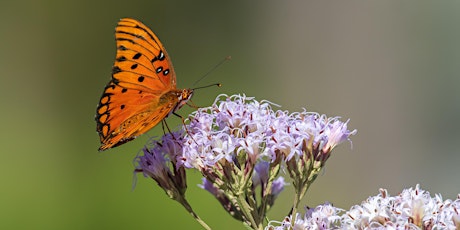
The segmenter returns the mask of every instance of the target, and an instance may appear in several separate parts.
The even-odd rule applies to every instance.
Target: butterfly
[[[123,18],[118,23],[115,34],[117,50],[116,57],[112,71],[112,78],[106,86],[97,106],[95,119],[97,124],[97,132],[99,133],[101,145],[98,151],[103,151],[121,145],[134,139],[154,127],[165,118],[174,113],[189,101],[193,94],[193,89],[176,89],[176,76],[169,56],[157,36],[144,24],[132,18]]]

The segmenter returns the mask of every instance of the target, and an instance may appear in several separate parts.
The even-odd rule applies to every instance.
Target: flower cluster
[[[341,217],[339,214],[344,211],[333,206],[329,203],[325,203],[325,204],[317,206],[316,208],[306,208],[306,214],[302,217],[300,213],[296,213],[294,219],[292,219],[292,215],[285,218],[282,222],[274,221],[270,221],[268,225],[265,229],[268,230],[286,230],[290,229],[294,230],[315,229],[340,229],[340,223]],[[279,226],[274,226],[276,224]]]
[[[336,208],[329,204],[320,205],[314,209],[309,209],[303,218],[297,213],[293,221],[291,216],[287,217],[281,222],[271,221],[265,229],[276,230],[292,229],[295,230],[318,229],[425,229],[447,229],[449,230],[460,229],[460,193],[456,200],[443,200],[440,195],[430,196],[429,192],[422,190],[418,184],[415,188],[405,189],[401,194],[393,197],[389,196],[386,190],[380,188],[380,192],[377,196],[370,197],[360,205],[355,205],[348,211],[346,211]]]
[[[324,163],[330,155],[331,150],[337,145],[356,133],[356,130],[351,131],[347,129],[347,122],[341,122],[338,117],[329,118],[325,115],[304,111],[290,114],[286,111],[274,111],[270,106],[275,105],[267,101],[258,102],[253,98],[240,95],[227,96],[221,94],[211,107],[200,109],[191,115],[190,123],[187,127],[191,138],[185,145],[183,162],[186,167],[201,169],[214,165],[220,160],[224,158],[230,162],[235,160],[231,158],[243,150],[255,160],[261,157],[265,157],[272,162],[281,156],[287,161],[304,157],[308,147],[312,147],[309,157],[313,158],[318,162]]]
[[[137,156],[135,160],[137,163],[135,171],[136,173],[142,172],[146,177],[150,177],[155,180],[160,187],[164,189],[168,196],[173,199],[180,199],[184,196],[186,189],[186,184],[185,169],[182,167],[177,167],[176,158],[182,154],[182,147],[179,143],[181,142],[183,134],[180,132],[179,132],[165,134],[160,141],[153,140],[152,144],[147,145],[143,150],[143,156]]]
[[[180,203],[193,217],[198,222],[206,229],[211,229],[193,210],[185,197],[185,193],[187,188],[185,167],[180,167],[176,160],[182,155],[182,147],[181,143],[184,141],[183,136],[183,130],[176,132],[168,133],[163,136],[160,141],[154,140],[150,143],[146,145],[142,151],[144,155],[137,156],[135,157],[136,166],[135,173],[142,173],[145,177],[149,177],[156,181],[159,186],[165,191],[168,197]]]
[[[297,191],[295,205],[299,202],[329,157],[332,149],[337,145],[356,133],[347,129],[347,122],[342,122],[337,118],[333,118],[305,111],[290,114],[286,111],[274,111],[271,107],[275,105],[267,101],[257,101],[253,98],[242,95],[235,95],[231,96],[221,95],[216,100],[212,106],[200,109],[189,117],[188,130],[181,160],[185,167],[198,169],[206,179],[202,187],[211,192],[231,215],[243,221],[251,227],[256,228],[262,223],[266,212],[273,204],[277,196],[283,189],[285,183],[282,177],[277,178],[280,167],[284,164],[290,176]],[[254,195],[256,186],[262,187],[258,201]]]
[[[211,107],[202,108],[191,114],[180,138],[175,135],[165,135],[161,142],[156,142],[153,148],[149,147],[144,150],[144,156],[138,157],[138,171],[153,178],[167,193],[180,194],[183,198],[186,185],[182,179],[175,181],[172,186],[157,179],[170,177],[174,178],[181,177],[183,168],[193,168],[199,170],[204,177],[201,187],[209,191],[234,218],[243,222],[252,229],[261,229],[267,212],[273,205],[277,197],[286,184],[284,178],[278,175],[282,167],[288,172],[295,190],[292,212],[296,213],[297,206],[309,187],[313,182],[336,146],[356,133],[356,130],[350,131],[347,127],[347,122],[340,121],[338,117],[329,117],[315,113],[305,111],[293,113],[272,109],[273,103],[266,101],[258,101],[253,98],[242,95],[219,95]],[[166,155],[168,151],[174,152],[168,156],[170,167],[180,173],[171,175],[165,170],[163,157],[158,164],[151,156]]]

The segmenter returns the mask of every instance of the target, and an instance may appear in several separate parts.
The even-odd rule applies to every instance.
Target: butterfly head
[[[178,96],[178,103],[175,109],[176,110],[180,109],[183,106],[190,100],[193,95],[194,91],[193,89],[183,89]]]

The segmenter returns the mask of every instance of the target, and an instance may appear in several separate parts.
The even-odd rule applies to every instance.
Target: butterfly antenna
[[[209,87],[214,86],[222,87],[220,86],[223,86],[219,83],[214,83],[209,85],[197,87],[196,88],[192,88],[192,90],[195,90]]]
[[[193,85],[195,85],[207,76],[217,68],[227,61],[231,60],[231,56],[228,56],[226,57],[212,68],[205,74],[203,76],[193,83]],[[213,84],[208,86],[202,87],[198,87],[201,88],[203,88],[208,87],[214,85],[216,85],[220,87],[222,85],[218,84]],[[194,88],[197,89],[198,89],[198,88]]]

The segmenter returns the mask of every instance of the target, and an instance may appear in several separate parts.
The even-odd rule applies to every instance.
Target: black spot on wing
[[[142,55],[142,54],[138,52],[139,53],[136,53],[133,57],[134,61],[135,60],[139,59]]]
[[[112,74],[116,74],[122,72],[122,70],[117,66],[113,66],[112,69]]]

